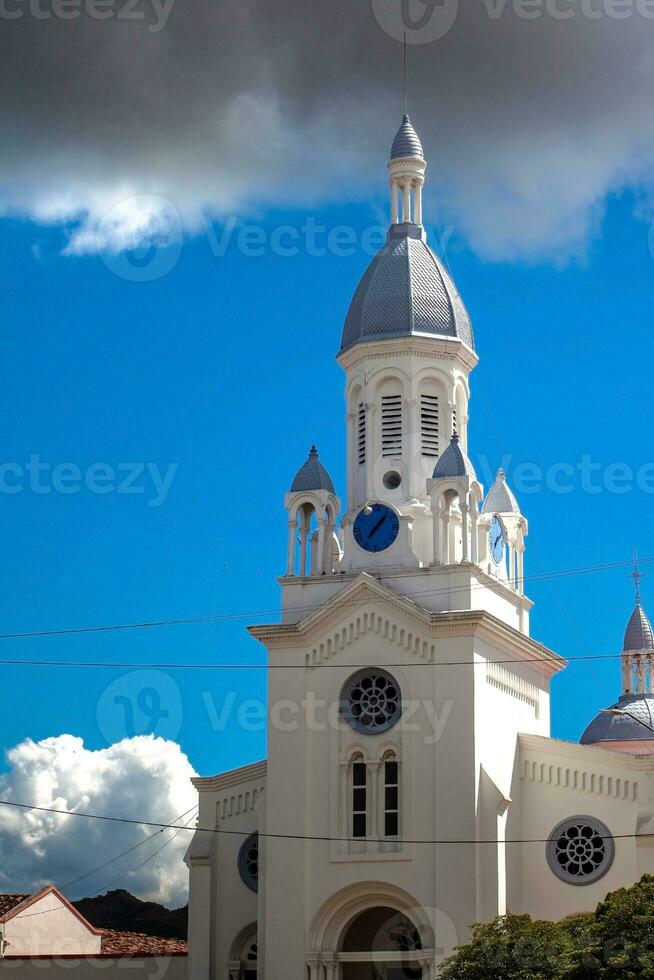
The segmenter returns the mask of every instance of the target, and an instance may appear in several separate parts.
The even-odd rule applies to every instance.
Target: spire
[[[405,31],[403,41],[403,98],[404,110],[402,122],[393,140],[388,167],[391,190],[391,229],[389,239],[400,234],[423,238],[422,223],[422,188],[426,166],[422,144],[408,114],[407,57],[407,40]]]
[[[640,605],[640,580],[643,576],[639,569],[637,549],[634,545],[633,552],[634,569],[632,576],[634,582],[635,594],[635,599],[636,605]]]

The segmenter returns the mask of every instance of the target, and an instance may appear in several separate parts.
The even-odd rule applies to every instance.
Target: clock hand
[[[374,535],[386,519],[388,515],[384,514],[378,521],[370,531],[368,537],[369,541]]]

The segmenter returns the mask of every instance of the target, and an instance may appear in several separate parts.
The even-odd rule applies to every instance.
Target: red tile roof
[[[30,893],[26,893],[22,894],[0,894],[0,918],[15,908],[28,898],[30,897]]]
[[[157,937],[140,933],[103,929],[99,931],[102,937],[101,956],[127,957],[134,956],[178,956],[187,955],[187,942],[183,940]]]

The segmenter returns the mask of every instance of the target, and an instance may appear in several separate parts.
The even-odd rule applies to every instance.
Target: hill
[[[123,889],[117,889],[100,896],[78,900],[72,903],[93,926],[100,928],[138,932],[158,937],[186,939],[188,928],[188,906],[172,910],[166,908],[158,903],[142,901]]]

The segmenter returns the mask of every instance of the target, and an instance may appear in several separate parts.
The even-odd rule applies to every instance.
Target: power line
[[[175,839],[176,839],[183,830],[189,829],[188,826],[195,818],[196,814],[194,812],[184,826],[180,827],[176,831],[168,840],[144,860],[123,874],[100,887],[91,897],[107,890],[113,885],[135,873],[147,864],[152,860]],[[161,833],[167,828],[163,828],[156,833]],[[198,810],[199,806],[193,809]]]
[[[105,815],[87,813],[80,811],[70,811],[11,801],[0,800],[0,805],[9,806],[29,810],[104,821],[187,831],[209,833],[217,835],[247,837],[251,836],[251,831],[241,830],[229,830],[217,827],[191,827],[187,825],[171,824]],[[411,845],[429,845],[436,846],[490,844],[547,844],[550,838],[500,839],[406,839],[392,838],[393,843]],[[344,843],[360,842],[362,838],[344,837],[336,837],[325,835],[304,835],[283,833],[259,832],[259,837],[266,839]],[[595,835],[603,839],[617,840],[654,838],[654,833],[630,833],[611,835]]]
[[[299,613],[307,614],[320,608],[324,603],[320,605],[245,611],[194,617],[82,627],[74,627],[0,634],[0,640],[13,640],[120,631],[140,630],[256,619],[265,616],[275,616],[280,614]],[[611,570],[632,565],[633,559],[536,573],[523,577],[522,582],[533,581],[541,581]],[[397,594],[409,599],[444,594],[455,594],[459,592],[472,592],[488,588],[484,582],[473,586],[465,585]],[[393,577],[393,571],[389,568],[384,575],[371,575],[381,581]],[[654,556],[639,559],[639,564],[654,563]],[[360,600],[351,600],[349,604],[356,606],[360,604]],[[316,577],[315,581],[322,581],[322,578]],[[498,579],[499,584],[507,584]]]
[[[223,664],[207,663],[100,661],[56,661],[24,659],[0,659],[0,666],[26,666],[47,667],[121,669],[184,670],[237,670],[241,671],[260,670],[295,670],[304,669],[304,664],[233,663]],[[537,657],[494,660],[464,661],[414,661],[383,664],[384,668],[427,667],[480,667],[488,665],[525,664],[535,664],[552,663],[552,657]],[[563,658],[567,664],[588,661],[599,661],[621,659],[622,654],[618,653],[583,655]],[[321,669],[327,668],[342,669],[356,669],[371,666],[367,663],[324,663],[320,665]]]
[[[80,882],[93,875],[133,852],[155,838],[167,828],[162,828],[139,841],[134,845],[74,879],[61,886],[61,890],[64,891],[76,885]],[[175,821],[181,820],[189,814],[193,812],[192,820],[199,806],[195,805],[174,818]]]

